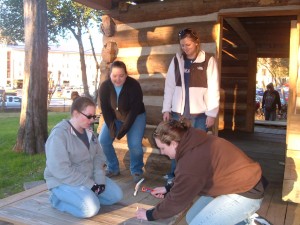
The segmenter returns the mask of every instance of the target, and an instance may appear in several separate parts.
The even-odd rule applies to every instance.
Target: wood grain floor
[[[171,225],[175,224],[180,225],[186,225],[184,213],[169,219],[152,222],[140,221],[134,218],[134,214],[137,206],[140,207],[150,208],[157,204],[159,200],[146,193],[139,192],[135,198],[133,195],[135,185],[128,169],[128,163],[125,162],[120,176],[114,179],[122,188],[124,192],[124,199],[118,204],[111,206],[103,206],[97,216],[89,219],[77,219],[65,213],[59,212],[51,207],[48,201],[49,192],[46,190],[46,186],[42,185],[7,198],[0,200],[0,225],[22,224],[31,225],[58,225],[73,224],[92,225],[96,224],[101,225],[120,225],[129,225],[154,224],[159,225],[166,224]],[[283,202],[281,199],[285,154],[285,136],[284,132],[268,130],[258,130],[252,134],[240,132],[220,132],[218,136],[228,139],[239,147],[251,157],[259,162],[263,169],[264,174],[270,182],[262,205],[258,213],[270,221],[274,225],[300,225],[300,205],[289,202]],[[162,178],[162,171],[155,172],[149,169],[145,174],[146,181],[142,184],[149,187],[162,186],[165,182]],[[153,158],[149,158],[153,161],[157,160],[158,155]],[[151,162],[148,157],[147,163]]]
[[[126,169],[122,171],[122,175],[115,179],[121,186],[124,192],[124,199],[118,204],[111,206],[103,206],[97,216],[89,219],[78,219],[68,214],[59,212],[51,207],[48,201],[49,193],[46,189],[45,184],[2,200],[0,202],[0,225],[24,224],[29,225],[62,225],[73,224],[92,225],[96,224],[101,225],[139,225],[143,224],[168,225],[186,225],[184,213],[176,216],[167,220],[161,220],[153,222],[140,221],[134,218],[136,207],[150,208],[160,201],[147,193],[139,192],[135,198],[133,195],[133,190],[134,184],[128,170]],[[277,184],[271,184],[268,188],[262,205],[258,214],[268,219],[274,225],[300,225],[300,205],[295,203],[285,202],[281,201],[281,186]],[[152,187],[160,185],[164,182],[161,176],[146,174],[146,179],[144,185],[148,187]]]

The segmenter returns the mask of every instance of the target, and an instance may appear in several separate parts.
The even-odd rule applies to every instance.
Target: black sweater
[[[139,83],[134,79],[128,76],[125,82],[119,95],[119,98],[117,102],[117,95],[113,84],[110,79],[104,81],[100,87],[99,95],[100,97],[100,104],[105,122],[110,130],[110,135],[114,138],[120,139],[128,132],[136,118],[140,114],[145,112],[145,109],[143,101],[143,95],[141,87]],[[123,122],[123,124],[118,133],[116,135],[116,130],[114,122],[115,120],[119,120]]]

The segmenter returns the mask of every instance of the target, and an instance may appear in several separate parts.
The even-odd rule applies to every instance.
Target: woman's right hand
[[[170,119],[170,113],[168,112],[164,112],[163,115],[163,121],[169,121]]]
[[[158,187],[154,188],[151,192],[151,196],[152,195],[157,198],[164,198],[166,193],[167,193],[167,191],[165,187]]]

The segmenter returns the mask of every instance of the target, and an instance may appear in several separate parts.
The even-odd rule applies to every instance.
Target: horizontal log
[[[248,78],[246,77],[241,77],[229,76],[225,77],[222,73],[221,78],[221,86],[224,90],[231,89],[239,88],[243,88],[247,87],[248,83]]]
[[[255,13],[261,16],[286,15],[292,10],[296,10],[294,5],[300,4],[294,0],[282,1],[268,1],[246,0],[235,1],[227,0],[212,2],[188,0],[182,1],[173,1],[153,2],[145,4],[140,4],[135,6],[131,5],[126,13],[125,12],[121,12],[117,9],[106,12],[113,17],[116,23],[136,23],[146,21],[155,21],[182,17],[199,16],[218,12],[222,15],[227,15],[230,13],[238,17],[242,17]]]
[[[157,74],[166,73],[168,69],[169,65],[171,61],[174,56],[174,54],[170,55],[154,55],[135,57],[118,57],[117,60],[121,60],[122,61],[126,64],[128,73],[133,75],[138,74]]]
[[[138,80],[141,86],[144,96],[148,95],[153,96],[163,96],[164,92],[165,79],[163,76],[160,78],[153,78],[149,77],[148,79],[140,79]]]
[[[158,125],[162,120],[162,106],[157,106],[145,105],[146,111],[146,118],[147,124],[152,125]]]
[[[225,74],[244,74],[242,73],[247,74],[248,72],[248,68],[246,67],[241,67],[243,66],[238,67],[238,66],[227,67],[223,67],[223,64],[222,66],[222,74],[224,74],[226,76]]]
[[[230,55],[223,53],[222,56],[222,62],[224,59],[225,63],[227,61],[236,61],[243,60],[241,61],[247,60],[249,59],[249,55],[248,53],[246,54],[236,53],[232,55]]]
[[[143,99],[145,105],[148,106],[155,106],[162,107],[163,103],[163,96],[144,96]]]
[[[178,33],[183,29],[189,27],[193,29],[197,32],[200,37],[200,42],[216,42],[213,38],[212,33],[216,22],[210,21],[200,22],[195,23],[188,23],[165,26],[154,27],[150,22],[149,27],[145,28],[130,30],[123,30],[116,32],[113,37],[109,37],[103,36],[103,43],[110,42],[116,42],[119,48],[135,47],[139,46],[143,47],[144,46],[153,46],[171,44],[178,44]]]
[[[116,60],[120,60],[124,62],[127,66],[128,74],[134,75],[143,74],[160,74],[162,77],[166,73],[169,67],[169,65],[172,59],[178,51],[174,51],[173,53],[166,52],[166,54],[158,54],[130,56],[130,54],[118,54],[118,56]],[[215,46],[213,43],[212,47],[215,51]],[[129,49],[128,52],[130,52]]]
[[[214,13],[197,16],[188,16],[179,18],[175,18],[151,21],[144,20],[136,23],[119,23],[116,28],[117,28],[117,31],[132,30],[137,30],[150,27],[156,27],[172,25],[177,25],[191,23],[205,22],[214,21],[218,21],[218,13]]]
[[[136,56],[136,57],[140,56],[157,55],[174,54],[178,52],[180,52],[180,45],[178,44],[174,44],[170,45],[164,45],[148,47],[137,47],[123,48],[119,48],[118,51],[118,57],[125,57]],[[201,49],[209,53],[213,53],[213,55],[216,51],[216,45],[213,41],[209,43],[201,43]]]
[[[246,60],[222,60],[222,67],[248,67],[248,63],[250,63]]]

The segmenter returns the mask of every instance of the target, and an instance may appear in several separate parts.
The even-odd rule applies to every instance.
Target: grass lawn
[[[14,112],[0,112],[0,181],[0,199],[4,198],[16,193],[23,191],[23,183],[26,182],[41,180],[43,179],[43,173],[45,166],[45,154],[30,155],[22,153],[16,153],[12,150],[14,145],[16,141],[17,133],[19,126],[19,117],[20,113]],[[69,118],[69,112],[48,112],[48,129],[50,134],[52,127],[64,118]]]

